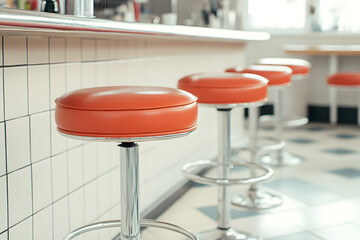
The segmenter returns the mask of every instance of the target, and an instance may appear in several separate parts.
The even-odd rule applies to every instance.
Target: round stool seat
[[[256,62],[256,64],[263,65],[271,65],[284,66],[288,67],[292,69],[292,74],[295,75],[305,75],[309,74],[311,66],[311,63],[307,61],[302,59],[288,58],[262,58]]]
[[[197,74],[184,77],[178,81],[178,88],[185,90],[197,96],[199,103],[214,104],[233,104],[248,103],[264,101],[267,97],[267,80],[263,77],[252,74],[217,73],[213,73],[211,74]]]
[[[66,94],[56,99],[55,119],[60,132],[71,135],[101,138],[133,138],[152,137],[177,134],[189,132],[196,128],[197,116],[197,98],[189,93],[176,89],[161,87],[114,86],[110,87],[97,87],[77,90]]]
[[[241,73],[249,73],[259,75],[269,80],[268,84],[269,86],[280,85],[286,85],[290,84],[292,71],[290,68],[283,66],[278,66],[258,65],[252,65],[251,67],[245,68],[239,67],[227,69],[226,72]]]
[[[349,86],[360,86],[360,73],[355,73],[346,72],[342,73],[337,73],[332,75],[328,77],[327,82],[330,85]]]

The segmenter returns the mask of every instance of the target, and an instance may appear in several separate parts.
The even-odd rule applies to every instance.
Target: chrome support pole
[[[276,139],[280,141],[283,141],[283,127],[282,123],[283,113],[282,105],[283,97],[283,89],[281,88],[277,88],[275,93],[274,96],[274,111],[275,123],[275,127]],[[281,166],[282,162],[283,152],[283,149],[281,149],[277,151],[277,156],[278,162]]]
[[[330,122],[333,126],[334,125],[337,123],[337,112],[336,95],[336,91],[337,91],[335,87],[329,87],[329,91],[330,105]]]
[[[358,98],[357,102],[358,100],[357,113],[357,123],[360,128],[360,88],[358,88],[357,91]]]
[[[218,177],[224,179],[230,179],[230,113],[231,109],[218,109],[219,136],[218,141],[219,141],[218,146],[218,158],[219,168]],[[230,192],[228,187],[219,185],[218,188],[218,217],[219,215],[218,228],[221,229],[230,229],[230,216],[231,212],[230,205]]]
[[[121,236],[120,240],[140,240],[140,224],[139,201],[139,190],[138,171],[139,167],[138,165],[139,161],[138,154],[138,145],[135,143],[129,143],[125,142],[119,145],[120,149],[120,158],[121,162],[120,166],[121,170],[120,182],[121,194]]]
[[[257,151],[258,133],[258,119],[259,111],[258,107],[250,107],[249,110],[249,127],[250,147],[250,151],[251,157],[250,161],[253,163],[257,163],[257,155],[258,149]],[[250,185],[250,189],[252,190],[256,190],[257,188],[257,183],[254,183]],[[255,169],[251,169],[252,176],[256,178],[256,171]]]

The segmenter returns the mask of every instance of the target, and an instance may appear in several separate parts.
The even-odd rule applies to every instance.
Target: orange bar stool
[[[196,182],[207,184],[218,185],[218,228],[197,234],[200,240],[258,240],[259,238],[247,233],[237,231],[230,227],[230,206],[231,202],[230,195],[229,186],[241,184],[251,184],[266,180],[271,177],[273,173],[271,168],[255,163],[230,163],[230,116],[231,110],[235,107],[245,106],[250,107],[257,106],[267,98],[267,80],[263,77],[251,74],[215,73],[211,74],[198,74],[187,76],[179,80],[178,87],[193,94],[198,97],[198,102],[203,105],[216,108],[218,112],[219,131],[218,150],[218,157],[217,161],[201,160],[185,164],[183,167],[184,174],[190,179]],[[236,165],[248,168],[254,171],[261,170],[263,174],[255,176],[239,178],[231,178],[231,171]],[[203,168],[208,169],[215,175],[208,176],[199,173]]]
[[[250,149],[253,162],[258,162],[258,152],[277,152],[277,161],[282,161],[282,153],[285,146],[282,136],[283,126],[282,124],[276,124],[276,136],[275,141],[271,139],[266,141],[263,139],[258,138],[257,134],[258,130],[258,126],[257,121],[259,113],[257,112],[252,117],[252,109],[249,110],[250,143],[250,148],[244,147]],[[269,83],[268,82],[269,88],[275,89],[277,98],[275,99],[281,102],[280,93],[284,88],[290,85],[292,69],[282,66],[254,65],[247,68],[238,67],[227,69],[226,72],[256,74],[268,79]],[[233,197],[232,202],[234,205],[257,210],[273,208],[281,205],[283,203],[281,196],[268,192],[259,188],[258,184],[252,184],[248,190],[246,195],[238,194]],[[275,107],[275,119],[280,123],[280,108]],[[278,106],[280,105],[273,105]]]
[[[197,98],[189,93],[176,89],[161,87],[150,87],[118,86],[116,87],[100,87],[77,90],[66,94],[56,99],[55,117],[58,131],[68,137],[88,141],[106,141],[119,143],[121,178],[120,184],[121,196],[121,221],[110,221],[100,222],[85,226],[75,230],[66,236],[63,240],[69,240],[79,235],[92,230],[110,227],[119,227],[121,240],[140,240],[140,227],[157,227],[177,232],[193,240],[197,240],[196,236],[187,230],[178,226],[153,220],[140,220],[139,205],[139,148],[137,142],[167,139],[183,136],[195,130],[197,122]]]
[[[285,66],[292,69],[292,81],[304,80],[304,79],[308,78],[311,67],[311,63],[307,61],[302,59],[290,58],[262,58],[257,61],[256,64],[263,65]],[[282,113],[281,119],[281,123],[286,127],[295,127],[304,125],[308,123],[308,118],[304,116],[286,116]],[[269,115],[265,115],[261,117],[261,122],[268,122],[274,124],[274,116]],[[283,105],[283,101],[281,104]]]
[[[337,123],[337,91],[340,90],[354,90],[358,92],[358,102],[357,107],[358,105],[357,122],[358,126],[360,126],[360,73],[341,72],[343,73],[337,73],[329,76],[327,80],[327,83],[329,87],[330,109],[330,123],[334,125]]]

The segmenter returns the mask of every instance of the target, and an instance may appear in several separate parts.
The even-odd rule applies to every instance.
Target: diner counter
[[[178,25],[173,26],[160,24],[132,23],[115,21],[102,19],[78,17],[69,15],[64,15],[32,11],[2,8],[0,11],[0,31],[4,34],[9,34],[18,32],[29,35],[37,35],[46,33],[54,35],[67,35],[71,34],[80,37],[88,37],[89,35],[94,38],[108,38],[126,35],[154,36],[157,37],[197,40],[234,41],[232,42],[247,41],[261,41],[270,39],[270,34],[263,32],[237,31],[238,30],[217,29],[197,27],[182,26]]]

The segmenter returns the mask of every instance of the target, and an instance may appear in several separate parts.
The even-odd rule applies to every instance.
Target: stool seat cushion
[[[178,81],[178,88],[182,89],[191,93],[198,97],[198,103],[215,104],[233,104],[257,102],[266,100],[267,94],[267,80],[263,77],[251,74],[218,73],[205,73],[203,74],[196,74],[184,77]]]
[[[113,138],[127,138],[148,137],[177,134],[191,131],[196,128],[197,118],[197,98],[191,94],[177,89],[161,87],[114,86],[112,87],[100,87],[81,89],[66,94],[56,99],[55,119],[59,131],[66,134],[81,136]]]
[[[350,86],[360,86],[360,73],[342,72],[344,73],[337,73],[332,75],[328,77],[327,81],[329,85]]]
[[[269,80],[268,84],[269,86],[280,85],[286,85],[290,84],[292,71],[290,68],[283,66],[279,66],[259,65],[252,65],[247,68],[239,67],[227,69],[226,72],[243,73],[249,73],[259,75]]]
[[[309,74],[311,66],[311,63],[307,61],[302,59],[288,58],[262,58],[257,61],[256,64],[263,65],[273,65],[284,66],[288,67],[292,69],[292,74],[295,75],[305,75]]]

